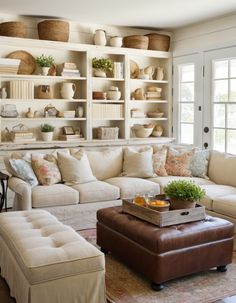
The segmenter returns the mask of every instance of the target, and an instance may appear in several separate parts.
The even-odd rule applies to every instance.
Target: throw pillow
[[[31,160],[33,169],[41,185],[50,185],[55,184],[61,182],[61,175],[59,170],[55,162],[44,159],[33,154],[32,155]]]
[[[209,179],[207,175],[208,170],[209,154],[210,154],[208,150],[197,150],[193,155],[191,158],[190,164],[190,168],[192,175],[192,176],[197,177],[206,178],[204,179]]]
[[[93,175],[88,159],[88,158],[84,150],[80,149],[80,150],[73,154],[73,156],[58,152],[57,155],[58,166],[60,170],[62,177],[63,183],[64,181],[66,185],[72,185],[90,182],[96,180],[96,179]]]
[[[187,150],[181,149],[177,150],[171,147],[169,147],[167,154],[167,158],[165,166],[166,171],[168,175],[181,176],[192,176],[189,168],[190,164],[191,158],[194,152],[193,150]]]
[[[125,148],[124,151],[124,155],[123,170],[122,174],[123,176],[144,178],[153,177],[154,175],[152,160],[153,151],[152,147],[148,146],[138,150],[130,147]]]
[[[152,158],[153,158],[153,165],[154,173],[159,176],[168,176],[168,175],[165,168],[166,161],[167,155],[167,148],[166,146],[162,146],[160,147],[155,147],[155,151]]]
[[[38,185],[38,181],[37,179],[30,163],[22,159],[9,159],[9,161],[13,175],[23,180],[31,185],[31,187]]]

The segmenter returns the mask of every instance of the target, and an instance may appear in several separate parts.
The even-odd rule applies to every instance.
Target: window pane
[[[232,79],[231,81],[230,79],[230,101],[232,101],[236,102],[236,79]]]
[[[222,61],[218,61],[214,62],[214,64],[213,75],[214,79],[224,78],[228,78],[228,61],[226,60]]]
[[[180,127],[180,143],[187,144],[193,144],[193,125],[191,124],[181,124]]]
[[[227,152],[234,154],[236,154],[236,130],[228,130],[227,133]]]
[[[236,59],[232,59],[231,61],[230,59],[230,77],[236,77]]]
[[[194,64],[191,64],[187,65],[181,66],[180,73],[180,82],[189,82],[194,81]]]
[[[216,127],[225,127],[225,104],[215,104],[214,107],[214,122],[213,126]]]
[[[216,80],[218,81],[214,81],[213,101],[217,102],[222,101],[228,101],[228,80]]]
[[[180,101],[183,102],[190,101],[194,101],[194,83],[182,83],[180,86]]]
[[[236,105],[228,105],[227,108],[227,127],[230,128],[236,128]]]
[[[193,123],[194,121],[194,105],[192,104],[186,104],[182,103],[180,106],[180,122],[184,122]]]
[[[213,132],[213,149],[220,151],[225,152],[225,130],[219,129],[214,129]]]

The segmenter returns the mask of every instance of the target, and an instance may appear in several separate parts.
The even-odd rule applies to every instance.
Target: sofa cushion
[[[167,155],[167,146],[160,146],[158,149],[158,145],[156,148],[155,146],[155,150],[153,154],[153,165],[154,173],[159,176],[166,176],[168,175],[166,171],[165,166]]]
[[[234,186],[236,187],[236,180],[235,176],[236,166],[236,156],[225,153],[214,151],[212,151],[210,155],[209,166],[208,175],[211,180],[216,183],[219,184]]]
[[[218,213],[231,217],[236,218],[236,194],[232,194],[234,195],[228,195],[221,197],[216,197],[213,201],[213,212],[214,210],[217,214]]]
[[[28,162],[23,159],[9,159],[9,162],[13,175],[21,179],[30,184],[31,187],[38,185],[38,181],[36,176],[31,165],[32,164]]]
[[[170,146],[167,153],[167,157],[165,167],[166,171],[168,175],[179,176],[191,176],[191,172],[189,168],[192,155],[193,155],[193,150],[175,149],[171,147]]]
[[[95,181],[87,183],[74,185],[72,188],[77,191],[79,192],[80,202],[80,203],[95,202],[104,201],[115,200],[119,198],[120,196],[120,190],[118,187],[114,186],[102,181]]]
[[[231,186],[227,186],[223,185],[214,184],[212,185],[201,185],[201,187],[205,190],[206,194],[204,198],[202,199],[201,199],[200,203],[210,210],[213,210],[213,200],[214,200],[219,197],[223,197],[227,195],[236,194],[236,188]]]
[[[56,206],[63,205],[78,204],[79,202],[79,194],[77,191],[70,187],[63,184],[53,184],[55,185],[45,186],[37,186],[32,189],[32,207],[37,207]]]
[[[208,167],[210,151],[208,150],[196,150],[192,156],[191,158],[190,165],[190,169],[192,176],[197,177],[208,179],[210,178],[207,175],[208,171]]]
[[[122,176],[133,177],[146,178],[151,177],[154,175],[153,168],[153,164],[152,160],[153,150],[151,146],[147,146],[137,149],[130,147],[125,148],[124,151],[124,158],[123,169]]]
[[[158,194],[160,193],[160,189],[158,184],[156,184],[153,182],[144,179],[129,177],[118,177],[114,178],[111,178],[104,181],[110,184],[111,184],[120,188],[120,195],[121,199],[131,199],[135,197],[135,195],[142,193],[142,194],[146,194],[150,193],[154,195]]]
[[[117,147],[119,148],[107,148],[99,150],[88,150],[86,151],[93,174],[98,180],[104,180],[110,178],[115,177],[120,175],[122,171],[123,159],[123,152],[122,147]]]

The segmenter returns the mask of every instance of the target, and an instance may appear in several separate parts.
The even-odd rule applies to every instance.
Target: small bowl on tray
[[[161,212],[166,211],[168,211],[170,207],[170,203],[169,202],[164,200],[153,199],[147,202],[146,203],[147,207],[153,210]]]

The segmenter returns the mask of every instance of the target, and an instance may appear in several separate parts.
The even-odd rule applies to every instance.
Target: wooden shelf
[[[161,103],[165,104],[163,103],[168,103],[168,101],[166,100],[129,100],[130,103],[140,103],[138,104],[147,103],[157,103],[161,104]]]
[[[12,99],[8,98],[10,99],[1,99],[2,102],[6,101],[7,102],[21,102],[19,103],[26,102],[24,103],[31,102],[40,102],[38,103],[47,102],[64,102],[69,103],[67,102],[76,103],[74,102],[83,103],[88,101],[85,99]]]
[[[95,99],[97,100],[92,100],[93,103],[124,103],[124,100],[109,100],[105,99],[103,100],[99,100]]]
[[[54,76],[35,75],[31,75],[11,74],[0,74],[0,78],[13,79],[32,79],[39,80],[37,79],[44,80],[60,80],[58,81],[65,80],[85,80],[88,78],[84,77],[78,77]]]
[[[87,119],[85,118],[67,118],[51,117],[45,117],[29,118],[22,117],[12,118],[5,118],[1,117],[0,119],[3,121],[29,121],[27,122],[34,121],[49,121],[51,120],[64,121],[62,120],[67,121],[84,121]]]
[[[144,82],[156,84],[166,84],[169,82],[166,80],[161,80],[163,81],[158,80],[154,80],[142,79],[131,79],[129,80],[133,82],[135,81],[140,82]]]
[[[114,81],[124,81],[124,78],[120,79],[122,78],[115,78],[101,77],[93,77],[92,76],[93,80],[99,80]]]

